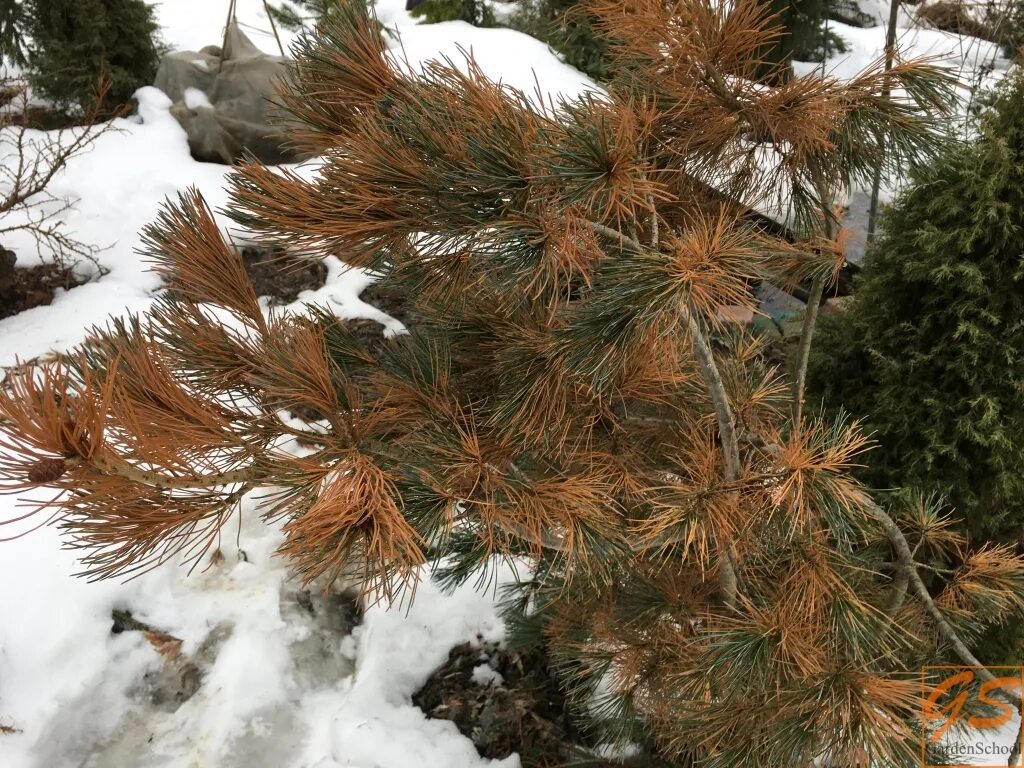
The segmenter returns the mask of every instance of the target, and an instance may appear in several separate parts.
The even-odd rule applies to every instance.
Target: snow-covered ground
[[[168,565],[128,583],[89,583],[72,577],[77,565],[50,528],[0,545],[0,724],[17,730],[0,737],[0,768],[419,768],[467,768],[491,764],[519,765],[514,756],[500,763],[481,759],[450,722],[427,719],[409,699],[455,644],[473,639],[500,640],[502,632],[490,594],[477,594],[470,588],[446,596],[424,582],[411,608],[370,607],[361,626],[328,647],[317,644],[326,607],[312,612],[303,608],[283,563],[273,556],[280,533],[258,523],[251,499],[235,539],[222,545],[223,560],[190,574]],[[164,197],[195,184],[215,209],[224,202],[224,167],[194,162],[164,96],[151,88],[141,93],[139,118],[122,121],[54,181],[53,192],[77,201],[66,224],[82,241],[106,248],[99,257],[110,274],[58,296],[53,304],[0,321],[0,366],[70,348],[109,315],[145,311],[159,283],[135,252],[140,227],[151,220]],[[528,91],[571,95],[595,86],[533,39],[505,29],[476,29],[460,22],[416,27],[403,9],[404,0],[380,0],[379,18],[400,31],[404,55],[413,63],[443,54],[459,61],[459,46],[472,51],[487,75]],[[165,41],[179,49],[219,43],[227,4],[208,0],[162,0],[157,9]],[[921,30],[901,35],[914,53],[944,54],[969,73],[992,56],[992,45]],[[327,303],[342,316],[366,315],[368,309],[357,297],[368,278],[331,262],[328,284],[300,300]],[[852,49],[825,65],[839,76],[850,75],[882,51],[883,28],[858,29],[834,26]],[[135,618],[183,641],[178,661],[168,664],[140,632],[110,633],[114,609],[130,611]],[[163,674],[189,675],[191,662],[208,668],[201,685],[180,707],[153,694]],[[259,0],[238,0],[238,13],[246,32],[266,51],[277,49]],[[4,241],[25,265],[34,261],[29,240]],[[0,496],[0,520],[17,516],[17,500]],[[19,530],[3,528],[0,535],[11,536]]]

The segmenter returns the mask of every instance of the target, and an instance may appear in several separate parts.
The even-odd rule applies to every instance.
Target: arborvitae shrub
[[[45,485],[65,492],[47,507],[94,577],[127,574],[176,556],[195,560],[212,550],[242,496],[257,490],[264,518],[283,524],[282,553],[305,580],[350,576],[373,596],[392,598],[431,571],[444,584],[487,583],[496,558],[514,559],[522,578],[509,598],[513,637],[547,643],[575,705],[604,725],[606,742],[640,741],[671,763],[716,768],[810,768],[814,766],[921,766],[920,664],[955,651],[966,662],[977,631],[1024,608],[1024,560],[1000,548],[969,553],[928,504],[885,512],[850,473],[866,445],[857,424],[803,413],[801,375],[792,388],[764,359],[758,339],[722,326],[725,306],[754,307],[750,282],[811,280],[816,293],[840,267],[830,200],[842,185],[932,154],[948,99],[948,78],[927,62],[900,61],[887,73],[878,66],[845,84],[806,76],[770,88],[754,81],[758,51],[773,34],[759,5],[743,0],[727,3],[600,0],[587,7],[609,43],[614,68],[603,92],[537,105],[522,92],[488,81],[472,63],[431,62],[415,77],[389,59],[379,27],[356,5],[330,16],[298,47],[295,92],[281,95],[295,121],[294,140],[325,158],[315,178],[244,163],[231,176],[229,212],[239,225],[302,252],[338,256],[380,274],[387,290],[408,296],[409,333],[370,349],[325,310],[267,315],[201,196],[192,191],[168,206],[145,234],[145,246],[169,290],[146,316],[113,322],[60,362],[13,374],[0,396],[0,488],[14,490]],[[801,237],[793,243],[751,225],[737,199],[779,202],[782,194]],[[915,558],[953,549],[962,555],[957,572],[925,584]],[[773,149],[781,162],[760,164]]]
[[[32,40],[29,55],[29,80],[36,90],[60,109],[73,110],[90,105],[95,97],[97,84],[102,79],[109,83],[108,102],[111,111],[131,100],[134,90],[153,82],[159,62],[160,48],[153,8],[142,0],[27,0],[25,11],[26,34]]]
[[[955,145],[913,176],[913,185],[885,212],[880,235],[869,250],[850,307],[824,321],[811,368],[811,388],[831,407],[841,406],[861,418],[879,444],[862,476],[876,488],[911,487],[941,494],[952,504],[974,538],[1024,543],[1024,328],[1024,78],[1012,76],[981,123],[981,136],[972,143]]]

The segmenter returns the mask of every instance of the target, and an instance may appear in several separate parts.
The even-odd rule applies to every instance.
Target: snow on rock
[[[489,78],[521,90],[533,98],[540,82],[545,99],[562,95],[570,98],[588,90],[599,90],[588,77],[569,65],[557,60],[546,44],[517,31],[500,28],[476,28],[462,20],[435,24],[400,27],[400,40],[391,47],[397,57],[406,59],[414,70],[422,63],[437,58],[439,53],[448,58],[455,66],[465,69],[466,54],[471,54],[474,60]]]
[[[184,103],[189,110],[196,110],[202,108],[208,108],[212,110],[213,106],[205,92],[197,88],[192,87],[188,87],[184,89],[183,97]]]

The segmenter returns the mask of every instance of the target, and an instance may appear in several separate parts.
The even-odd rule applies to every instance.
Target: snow
[[[482,686],[501,686],[504,682],[503,676],[496,670],[486,663],[482,663],[472,669],[471,680],[476,684]]]
[[[196,110],[200,108],[214,108],[206,94],[202,90],[192,87],[186,87],[183,94],[184,103],[189,110]]]
[[[131,582],[90,584],[69,577],[76,565],[50,528],[4,544],[0,575],[6,585],[24,585],[0,592],[0,614],[6,618],[0,637],[0,712],[23,732],[0,740],[0,763],[6,767],[71,768],[91,754],[90,768],[219,766],[223,768],[357,766],[391,768],[418,766],[518,766],[518,760],[483,761],[449,721],[428,720],[409,700],[455,644],[478,638],[499,641],[503,633],[490,596],[465,588],[448,597],[428,583],[420,584],[413,605],[391,611],[372,606],[348,639],[335,638],[326,656],[304,642],[318,629],[288,599],[298,586],[289,579],[284,563],[273,555],[281,534],[255,520],[250,499],[241,531],[242,552],[233,546],[223,562],[187,577],[183,571],[168,566]],[[196,694],[173,712],[150,704],[139,682],[166,664],[138,632],[110,635],[111,609],[130,609],[136,618],[184,640],[182,654],[188,657],[230,628]]]
[[[162,39],[174,50],[189,50],[198,51],[207,46],[221,46],[229,5],[228,0],[162,0],[153,4],[156,10],[156,19],[161,28]],[[280,53],[262,0],[235,0],[236,17],[242,29],[258,47],[269,53]],[[295,38],[294,33],[278,28],[278,34],[286,51]]]
[[[189,768],[197,766],[264,768],[463,768],[519,765],[519,760],[485,761],[449,721],[428,720],[410,698],[456,644],[477,639],[499,643],[503,633],[491,594],[465,588],[446,596],[424,578],[413,602],[391,609],[372,605],[352,634],[326,637],[313,616],[295,606],[298,587],[274,553],[281,532],[258,522],[255,498],[247,498],[238,527],[222,545],[223,559],[188,573],[171,563],[127,583],[89,583],[73,577],[77,565],[52,528],[0,543],[0,725],[18,729],[0,737],[1,768]],[[224,167],[192,161],[183,132],[169,113],[170,99],[152,87],[139,91],[139,115],[120,121],[53,181],[52,191],[75,202],[64,218],[68,231],[84,242],[105,248],[99,257],[108,275],[57,296],[52,304],[0,321],[0,367],[71,348],[110,316],[146,311],[160,285],[136,252],[139,229],[153,219],[162,200],[194,184],[215,210],[226,202]],[[419,27],[404,10],[404,0],[379,0],[379,19],[402,34],[392,49],[414,68],[431,57],[446,56],[460,66],[464,50],[472,53],[488,76],[547,99],[597,88],[589,79],[557,59],[543,43],[506,29],[479,29],[457,22]],[[180,658],[199,662],[206,673],[195,693],[177,708],[152,699],[151,680],[175,670],[138,631],[111,635],[111,611],[129,609],[136,618],[183,641]],[[205,0],[165,0],[156,6],[164,40],[174,49],[196,50],[220,42],[228,3]],[[371,278],[331,258],[325,286],[300,296],[291,311],[308,301],[324,304],[341,317],[369,317],[383,322],[389,334],[401,331],[402,325],[357,298]],[[902,34],[914,53],[948,53],[969,70],[990,59],[991,46],[931,31]],[[881,52],[883,30],[840,28],[852,51],[826,63],[839,77],[851,74]],[[277,52],[261,0],[237,0],[238,17],[254,42],[268,52]],[[12,236],[3,243],[17,252],[20,265],[34,263],[32,241]],[[473,672],[479,683],[501,685],[500,675],[484,663]],[[14,518],[22,511],[14,497],[0,497],[0,519]],[[238,241],[246,238],[219,216],[222,228]],[[26,528],[0,529],[6,538]],[[294,36],[281,30],[286,47]],[[313,162],[299,170],[312,174]]]

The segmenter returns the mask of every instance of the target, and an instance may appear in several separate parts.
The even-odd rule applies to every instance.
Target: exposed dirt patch
[[[327,269],[323,263],[318,260],[299,258],[276,248],[247,246],[242,248],[242,258],[247,272],[258,296],[270,296],[275,304],[285,304],[295,301],[303,290],[316,290],[324,285],[327,275]]]
[[[0,320],[35,307],[51,304],[57,289],[68,289],[83,283],[83,279],[76,276],[72,268],[50,263],[28,268],[19,268],[14,266],[15,257],[12,251],[0,250]]]
[[[408,328],[411,324],[411,313],[406,294],[395,287],[382,283],[376,283],[370,285],[361,292],[359,298],[363,301],[374,306],[395,319],[401,322]]]
[[[370,285],[360,293],[359,298],[410,328],[413,321],[409,305],[404,294],[395,288],[378,283]],[[351,319],[344,321],[345,327],[372,353],[376,353],[388,340],[383,336],[384,326],[376,321],[367,319]]]
[[[520,652],[503,649],[492,643],[474,644],[466,643],[451,650],[448,660],[413,697],[413,702],[430,717],[454,721],[461,733],[471,739],[482,757],[500,759],[518,751],[524,766],[554,766],[580,756],[573,748],[581,742],[581,736],[570,714],[567,702],[550,670],[547,656],[539,650]]]

